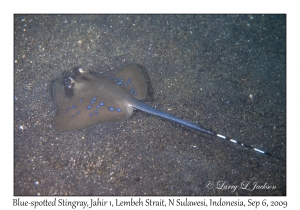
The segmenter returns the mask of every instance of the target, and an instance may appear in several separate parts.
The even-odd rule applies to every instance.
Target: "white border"
[[[1,196],[1,206],[4,210],[12,207],[13,193],[13,129],[14,125],[13,118],[13,26],[13,15],[16,13],[119,13],[253,13],[287,13],[287,65],[288,69],[287,74],[287,132],[287,154],[288,158],[287,175],[287,197],[267,197],[267,199],[278,200],[288,200],[289,207],[298,206],[297,197],[299,186],[298,178],[299,168],[298,160],[299,156],[298,147],[300,141],[297,137],[297,133],[299,120],[299,78],[299,25],[299,9],[297,1],[283,1],[267,0],[263,1],[259,0],[243,1],[239,0],[231,1],[217,0],[219,1],[193,1],[189,0],[181,1],[169,0],[165,1],[161,0],[141,1],[143,0],[103,1],[90,1],[86,0],[82,1],[61,1],[63,0],[43,1],[17,0],[1,4],[1,16],[0,20],[1,32],[1,85],[1,101],[0,111],[2,111],[1,126],[1,144],[0,148],[1,162]],[[226,197],[226,200],[235,200],[239,197]],[[35,197],[22,197],[31,200]],[[258,199],[263,199],[263,197],[251,197]],[[165,197],[166,200],[172,197]],[[115,199],[115,197],[105,199]],[[244,197],[239,199],[249,199]],[[218,197],[211,197],[215,199]]]

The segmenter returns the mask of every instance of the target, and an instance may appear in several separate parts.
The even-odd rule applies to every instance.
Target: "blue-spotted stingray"
[[[116,122],[125,120],[131,117],[134,109],[138,109],[151,114],[159,116],[182,125],[201,132],[218,137],[251,149],[266,155],[271,155],[271,154],[238,141],[214,132],[209,131],[195,124],[166,113],[151,107],[139,101],[146,98],[147,92],[147,85],[143,75],[136,64],[131,64],[122,68],[115,74],[108,77],[99,77],[85,71],[78,67],[73,69],[73,76],[66,76],[55,81],[53,86],[54,92],[54,98],[56,106],[56,113],[54,119],[54,127],[57,132],[63,132],[82,129],[101,123],[108,122]]]

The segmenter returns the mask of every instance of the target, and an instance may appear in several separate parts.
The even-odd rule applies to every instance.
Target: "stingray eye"
[[[71,89],[75,84],[75,82],[73,78],[71,77],[67,77],[67,76],[63,78],[64,83],[65,87],[68,87],[66,88]]]
[[[73,73],[75,77],[78,76],[82,75],[80,74],[84,72],[84,70],[83,69],[79,67],[75,67],[73,70]]]

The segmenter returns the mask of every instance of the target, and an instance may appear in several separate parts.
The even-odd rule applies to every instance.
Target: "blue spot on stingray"
[[[100,106],[104,106],[104,102],[100,102],[99,104]]]
[[[98,114],[98,110],[94,110],[94,113],[97,114]]]
[[[90,113],[90,116],[93,116],[93,113]]]
[[[87,109],[91,109],[92,107],[93,106],[89,105],[88,104]]]
[[[81,100],[80,98],[79,102],[83,102],[82,98]]]
[[[96,99],[96,97],[92,98],[91,104],[94,104]]]
[[[131,79],[130,77],[127,81],[127,84],[131,84],[132,77]]]
[[[133,88],[130,90],[130,94],[138,95],[137,94],[137,92],[135,92],[135,88]]]
[[[73,104],[72,108],[75,109],[78,107],[74,105]]]
[[[127,85],[129,84],[124,84],[125,87],[129,86]]]
[[[116,83],[116,84],[121,85],[122,84],[124,80],[120,78],[119,77],[116,81],[115,79]]]
[[[80,114],[82,112],[78,111],[77,114]]]
[[[116,109],[117,112],[121,112],[121,109],[119,108]]]
[[[109,107],[109,110],[112,111],[114,110],[114,107]]]
[[[100,109],[101,106],[99,105],[95,108]]]
[[[67,111],[71,110],[70,106],[69,108],[68,106]]]

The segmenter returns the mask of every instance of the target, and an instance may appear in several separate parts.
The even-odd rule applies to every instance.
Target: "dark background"
[[[14,22],[14,131],[14,195],[286,195],[286,15],[14,15]],[[81,66],[84,70],[107,73],[118,67],[134,62],[141,66],[148,83],[148,97],[145,103],[187,120],[194,122],[207,129],[215,131],[272,153],[272,158],[229,142],[225,142],[165,120],[136,110],[129,120],[118,123],[104,123],[82,130],[59,134],[54,131],[52,126],[55,109],[52,95],[52,81],[69,72],[76,66]],[[240,186],[244,181],[249,182],[248,190],[217,189],[217,183]],[[275,189],[252,189],[256,181],[260,185],[275,186]],[[211,182],[215,184],[212,190],[205,187]]]

